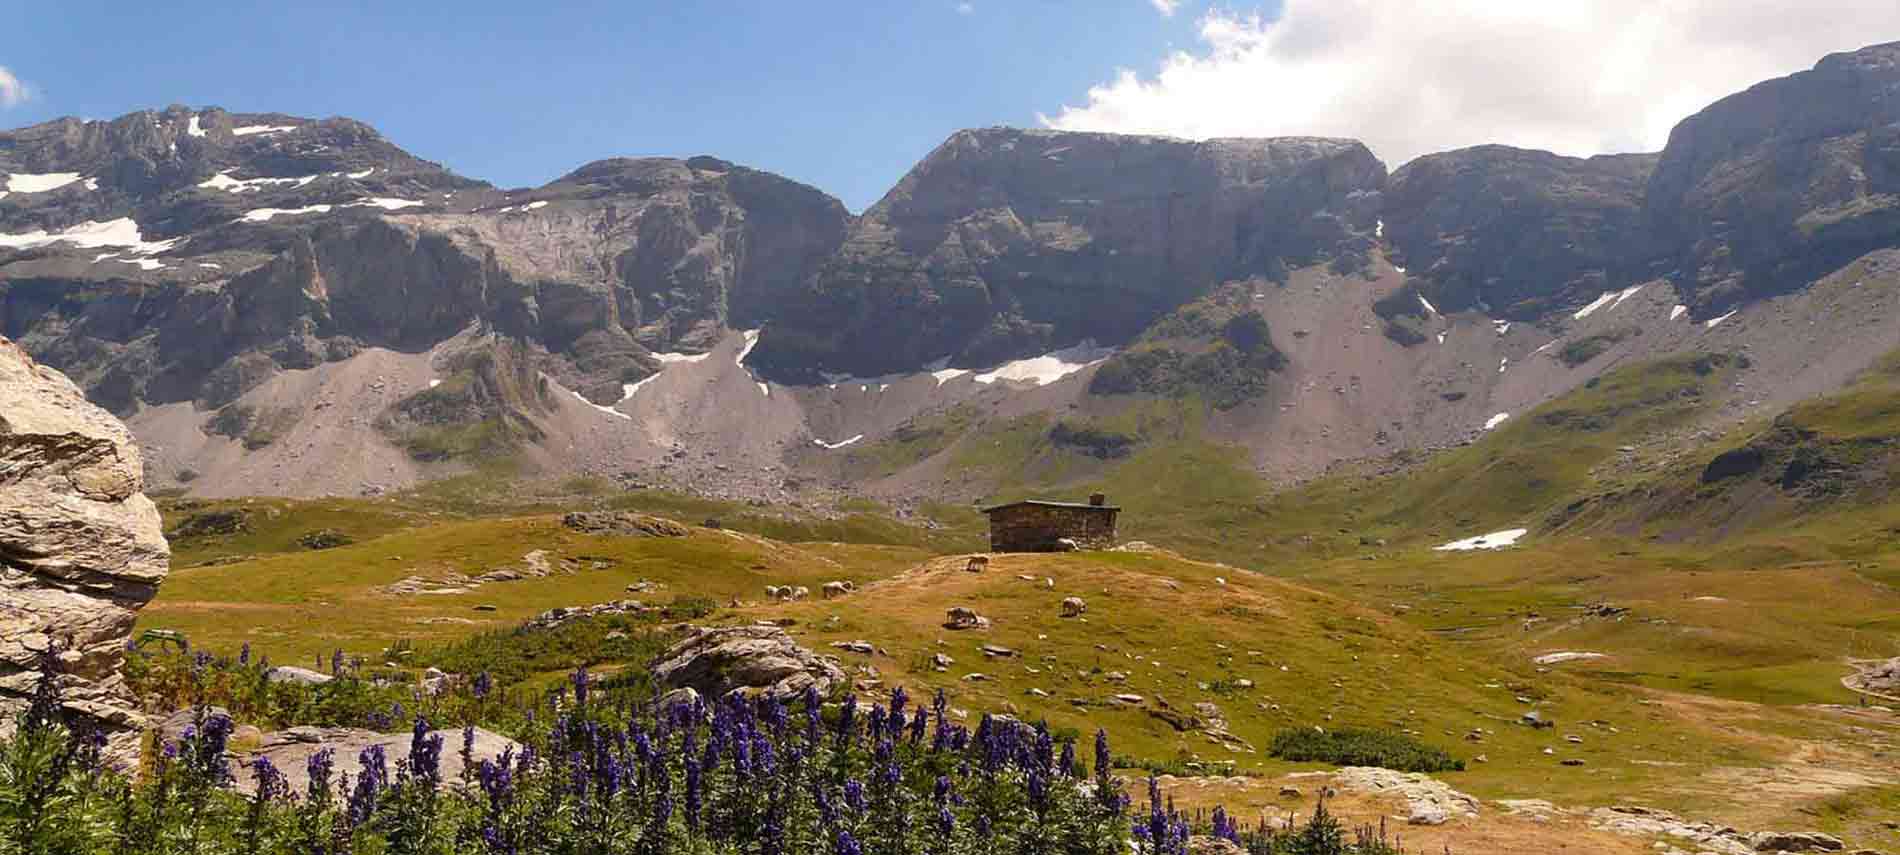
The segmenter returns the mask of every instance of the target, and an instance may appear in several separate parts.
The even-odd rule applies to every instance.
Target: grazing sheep
[[[826,582],[821,589],[822,597],[827,600],[839,598],[851,592],[850,583],[841,581]]]
[[[987,556],[977,555],[969,558],[965,568],[967,572],[979,573],[985,571],[989,565],[989,559]]]
[[[946,628],[957,629],[986,628],[989,624],[988,620],[967,607],[951,607],[947,612]]]
[[[1079,597],[1068,597],[1063,600],[1061,605],[1063,617],[1067,618],[1078,617],[1086,612],[1087,607],[1085,601]]]
[[[774,585],[765,585],[765,594],[768,599],[776,601],[784,599],[786,589],[780,586]]]
[[[810,593],[810,589],[805,586],[798,586],[791,589],[791,593],[789,598],[793,601],[803,601],[808,600]]]

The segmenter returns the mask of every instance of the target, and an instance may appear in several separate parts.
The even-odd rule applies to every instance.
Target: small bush
[[[1464,763],[1444,751],[1425,744],[1405,734],[1384,730],[1346,728],[1327,732],[1303,728],[1283,730],[1276,734],[1270,746],[1271,755],[1284,760],[1328,762],[1344,766],[1373,766],[1408,772],[1463,771]]]

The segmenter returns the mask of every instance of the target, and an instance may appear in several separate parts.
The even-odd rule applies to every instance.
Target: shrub
[[[1444,751],[1425,744],[1407,735],[1387,730],[1345,728],[1326,732],[1308,728],[1282,730],[1274,736],[1269,749],[1272,756],[1285,760],[1326,762],[1344,766],[1376,766],[1400,771],[1425,773],[1462,770],[1465,764]]]

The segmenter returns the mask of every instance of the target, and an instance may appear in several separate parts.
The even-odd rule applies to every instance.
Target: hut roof
[[[1088,511],[1120,511],[1120,506],[1104,504],[1100,505],[1085,503],[1050,501],[1044,500],[1021,500],[988,507],[981,509],[983,513],[988,514],[1007,509],[1022,506],[1030,506],[1069,509]]]

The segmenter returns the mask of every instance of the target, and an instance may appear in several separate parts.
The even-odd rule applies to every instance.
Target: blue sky
[[[1164,17],[1149,0],[974,0],[965,11],[955,2],[495,2],[226,3],[178,0],[164,3],[37,3],[0,42],[0,60],[34,95],[0,114],[0,126],[15,127],[66,115],[101,119],[172,103],[313,116],[347,115],[373,124],[404,149],[504,187],[539,184],[591,160],[610,156],[711,154],[813,183],[859,210],[877,199],[908,167],[957,128],[998,124],[1036,125],[1037,116],[1083,100],[1089,87],[1111,77],[1118,66],[1151,69],[1172,44],[1194,40],[1193,2]]]
[[[501,0],[312,0],[243,4],[191,0],[145,3],[73,1],[0,13],[0,128],[68,115],[102,119],[172,103],[365,120],[411,152],[505,187],[540,184],[591,160],[617,155],[715,155],[812,183],[862,211],[937,143],[959,128],[1000,124],[1182,136],[1328,135],[1363,139],[1392,169],[1421,154],[1488,142],[1577,154],[1661,149],[1676,122],[1713,101],[1765,79],[1809,68],[1825,54],[1900,38],[1900,4],[1890,0],[1804,0],[1802,15],[1789,16],[1787,0],[1597,0],[1563,3],[1481,0],[774,0],[576,2]]]

